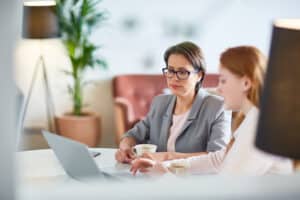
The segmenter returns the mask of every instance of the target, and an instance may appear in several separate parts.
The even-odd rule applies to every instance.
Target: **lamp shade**
[[[23,8],[23,17],[22,34],[23,38],[40,39],[50,38],[54,38],[59,36],[59,29],[57,17],[55,11],[55,2],[53,1],[34,1],[32,2],[25,2]]]
[[[274,23],[272,37],[269,59],[266,77],[265,80],[265,85],[262,96],[261,107],[261,112],[258,124],[256,140],[256,146],[261,149],[267,152],[291,158],[300,159],[300,20],[280,20]]]

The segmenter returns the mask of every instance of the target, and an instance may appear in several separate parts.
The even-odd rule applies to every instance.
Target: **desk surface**
[[[92,200],[105,199],[152,199],[206,199],[300,199],[300,194],[299,188],[300,182],[300,174],[285,176],[242,177],[203,176],[198,176],[185,179],[165,176],[156,180],[138,182],[119,182],[115,183],[105,182],[89,185],[84,185],[73,180],[66,175],[55,156],[52,150],[38,150],[22,152],[17,153],[17,157],[21,179],[21,186],[18,195],[19,199],[30,200],[70,199],[74,200],[81,199],[88,199]],[[98,166],[104,169],[109,170],[125,171],[129,169],[129,165],[119,164],[114,160],[115,149],[96,148],[92,150],[101,151],[101,156],[95,158]]]
[[[38,180],[52,180],[69,179],[67,175],[57,159],[52,149],[45,149],[41,150],[37,150],[18,152],[17,155],[17,161],[21,179],[23,181],[29,181],[31,184]],[[108,172],[125,171],[129,171],[129,165],[116,162],[114,156],[116,149],[106,148],[91,148],[91,150],[98,152],[102,154],[94,158],[99,168],[103,169],[103,170]]]

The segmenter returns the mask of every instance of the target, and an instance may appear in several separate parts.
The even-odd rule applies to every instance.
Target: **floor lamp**
[[[300,77],[300,19],[290,19],[288,20],[277,20],[274,24],[269,59],[261,105],[261,112],[258,125],[256,140],[256,146],[265,151],[275,154],[300,160]]]
[[[59,28],[57,19],[55,11],[55,1],[25,1],[23,8],[23,17],[22,34],[23,38],[32,39],[36,39],[40,40],[40,47],[42,47],[42,40],[46,39],[59,37]],[[45,88],[45,97],[46,101],[47,113],[48,129],[51,131],[55,131],[54,112],[54,106],[49,84],[45,61],[45,60],[41,50],[40,54],[36,63],[33,74],[28,93],[26,100],[25,98],[23,113],[22,113],[20,125],[22,130],[28,106],[33,90],[35,84],[37,79],[38,71],[42,70],[43,77],[43,81]]]

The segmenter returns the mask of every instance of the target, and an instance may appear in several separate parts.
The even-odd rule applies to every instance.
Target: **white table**
[[[114,183],[110,182],[101,182],[88,185],[77,182],[66,175],[52,151],[53,150],[39,150],[22,152],[18,153],[17,158],[19,165],[21,180],[18,196],[20,200],[37,200],[68,199],[72,200],[87,199],[91,200],[108,199],[143,199],[147,199],[151,200],[156,199],[300,199],[300,174],[296,174],[288,176],[241,177],[202,176],[198,176],[186,179],[169,176],[164,177],[154,180],[151,179],[147,180],[127,182],[118,182]],[[130,166],[122,164],[117,164],[114,158],[115,149],[109,149],[102,148],[93,150],[102,152],[101,156],[94,159],[101,168],[108,170],[117,171],[128,170]]]
[[[63,182],[68,181],[72,181],[65,172],[61,165],[57,159],[52,149],[45,149],[41,150],[37,150],[18,152],[17,155],[17,160],[19,171],[20,178],[23,183],[35,184],[35,183],[39,184],[43,183],[47,184]],[[129,171],[130,166],[126,164],[122,164],[115,161],[114,155],[117,149],[105,148],[91,148],[90,150],[102,153],[100,155],[94,158],[98,166],[102,169],[107,172],[112,172]]]

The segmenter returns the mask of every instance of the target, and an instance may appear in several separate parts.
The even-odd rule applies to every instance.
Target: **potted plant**
[[[83,111],[83,89],[85,84],[83,79],[86,69],[98,67],[107,68],[106,62],[103,60],[96,57],[95,53],[99,48],[90,41],[90,37],[93,30],[101,24],[106,19],[107,13],[103,11],[99,11],[97,7],[101,0],[56,0],[56,9],[62,37],[62,40],[67,50],[72,66],[70,71],[63,71],[72,78],[72,84],[68,85],[68,90],[72,98],[73,104],[73,109],[71,113],[67,113],[62,116],[56,117],[55,121],[56,123],[56,129],[58,133],[67,137],[77,140],[90,146],[96,146],[100,139],[100,117],[93,113]]]

